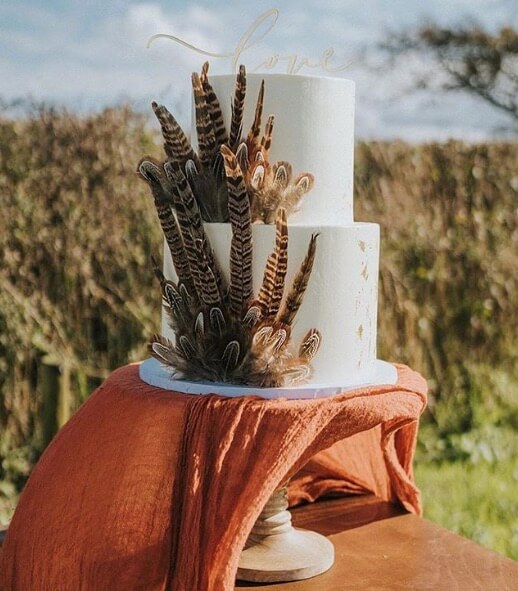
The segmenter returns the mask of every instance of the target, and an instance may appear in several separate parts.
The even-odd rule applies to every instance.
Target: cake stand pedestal
[[[284,582],[308,579],[326,571],[334,564],[334,546],[327,538],[315,532],[293,528],[291,520],[291,514],[288,509],[287,485],[277,489],[268,501],[253,527],[240,558],[237,574],[237,580],[256,582]]]

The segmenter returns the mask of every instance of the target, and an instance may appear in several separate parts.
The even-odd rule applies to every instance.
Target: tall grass
[[[147,191],[133,174],[142,154],[161,155],[160,145],[143,118],[126,106],[85,117],[42,108],[19,120],[0,119],[0,520],[6,519],[34,461],[66,414],[62,411],[77,406],[100,379],[118,365],[144,357],[146,337],[158,328],[160,296],[148,264],[150,254],[160,252],[160,232]],[[513,445],[518,420],[517,391],[517,239],[518,146],[514,144],[469,145],[454,142],[415,146],[399,143],[359,144],[356,153],[356,218],[382,224],[379,329],[380,357],[407,363],[428,377],[432,395],[420,439],[418,460],[423,468],[418,474],[429,488],[433,483],[425,468],[435,466],[435,475],[445,474],[444,462],[508,461],[501,449]]]

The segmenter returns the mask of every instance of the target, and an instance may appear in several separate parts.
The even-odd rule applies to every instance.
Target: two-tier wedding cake
[[[182,231],[182,218],[186,209],[177,195],[170,198],[169,222],[161,215],[162,228],[178,223],[177,241],[192,244],[203,264],[215,263],[220,304],[227,330],[217,355],[208,344],[213,304],[202,294],[192,311],[187,329],[170,310],[176,306],[176,296],[165,295],[161,336],[150,349],[156,359],[141,368],[142,377],[148,382],[188,392],[219,392],[231,395],[252,392],[269,396],[324,396],[364,384],[394,383],[397,375],[393,366],[376,358],[379,245],[379,225],[353,221],[354,82],[343,79],[297,75],[249,74],[236,76],[213,76],[208,81],[206,65],[200,78],[194,74],[192,149],[184,136],[178,137],[177,123],[163,106],[153,105],[162,126],[168,159],[182,161],[175,173],[170,166],[144,160],[139,167],[140,175],[147,181],[178,194],[185,188],[193,199],[203,227]],[[181,372],[186,357],[204,356],[219,355],[225,367],[249,363],[253,370],[225,373],[208,381],[206,373]],[[171,234],[166,242],[162,282],[170,281],[181,299],[182,264],[177,262]],[[205,186],[200,179],[200,170],[210,170],[216,181],[208,188],[229,201],[220,217],[205,215]],[[297,379],[247,382],[247,373],[266,371],[284,356],[289,359],[280,369]],[[271,284],[282,283],[277,304],[263,304],[268,269],[273,266]],[[248,323],[251,310],[257,312],[248,336],[233,337],[229,327],[234,321]],[[290,288],[302,292],[288,326],[286,309],[292,305]],[[200,292],[213,275],[201,277],[203,270],[193,270],[192,279]],[[253,283],[245,293],[238,277],[246,278],[250,266]],[[154,187],[155,203],[167,203],[167,199]],[[225,313],[225,299],[239,302]],[[242,190],[242,198],[232,206],[233,193]],[[244,350],[249,345],[253,361],[246,361]],[[236,216],[246,210],[250,223]],[[236,263],[236,251],[246,259]],[[270,347],[266,356],[258,345]],[[256,385],[268,386],[259,392]],[[282,217],[287,223],[283,234]],[[184,301],[190,297],[184,289]],[[205,331],[202,343],[199,331]]]

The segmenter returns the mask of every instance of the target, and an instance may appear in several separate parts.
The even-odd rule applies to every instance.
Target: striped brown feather
[[[255,114],[253,123],[247,137],[247,141],[249,156],[251,163],[255,158],[255,154],[259,145],[258,139],[260,134],[261,120],[264,101],[264,80],[262,80],[257,100]]]
[[[162,205],[156,204],[156,208],[165,239],[169,249],[174,267],[179,283],[184,284],[189,292],[195,293],[193,278],[190,269],[189,263],[178,224],[170,205]]]
[[[309,281],[315,257],[316,251],[317,239],[318,235],[312,235],[306,256],[294,280],[285,302],[277,317],[282,324],[291,325],[302,303],[305,292]]]
[[[174,202],[180,224],[179,204],[184,217],[185,231],[182,227],[182,235],[188,232],[194,242],[195,251],[192,253],[197,256],[202,293],[207,297],[213,298],[213,292],[220,294],[218,302],[221,301],[222,285],[221,274],[213,256],[209,241],[205,233],[199,208],[191,188],[178,163],[174,161],[169,161],[164,166],[166,173],[173,183],[176,189],[177,197]]]
[[[184,246],[179,227],[171,207],[172,199],[163,189],[163,174],[161,166],[155,161],[148,159],[143,159],[138,166],[138,173],[151,187],[153,193],[155,206],[165,239],[170,251],[174,267],[179,281],[185,285],[189,292],[194,293],[194,282],[190,269],[186,251]]]
[[[209,167],[216,152],[217,148],[216,137],[214,131],[214,126],[210,114],[202,84],[198,73],[192,73],[192,84],[193,88],[195,105],[197,134],[199,157],[204,167]]]
[[[220,103],[208,79],[209,62],[205,62],[203,66],[200,78],[205,96],[206,103],[208,108],[209,114],[212,121],[216,140],[218,146],[228,143],[228,134],[225,126],[221,109]]]
[[[278,303],[279,291],[281,291],[280,296],[282,300],[282,292],[284,288],[285,268],[287,265],[287,257],[288,231],[285,212],[281,209],[278,214],[276,222],[276,242],[274,250],[268,257],[263,277],[263,281],[257,299],[257,303],[261,308],[263,315],[270,315],[270,310],[274,310]]]
[[[230,131],[229,142],[230,146],[234,151],[240,141],[242,132],[242,123],[244,107],[244,103],[246,94],[246,73],[245,66],[241,64],[236,79],[236,83],[234,97],[232,107],[232,111]]]
[[[202,285],[202,303],[209,307],[222,305],[222,299],[216,278],[214,267],[210,264],[205,255],[206,244],[202,238],[199,238],[195,240],[196,247],[199,254],[200,267],[203,284]]]
[[[282,208],[278,210],[276,225],[276,251],[277,255],[274,285],[268,308],[268,316],[275,316],[279,310],[284,293],[285,285],[285,281],[288,265],[288,229],[286,211]]]
[[[230,300],[232,312],[239,318],[243,317],[243,313],[253,294],[253,283],[252,260],[253,254],[250,203],[242,172],[235,155],[227,146],[222,146],[221,150],[224,160],[228,192],[228,206],[230,221],[232,228],[232,234],[230,260]]]
[[[192,189],[181,169],[177,163],[172,162],[173,174],[177,187],[181,193],[183,202],[190,220],[192,233],[195,239],[200,239],[202,244],[203,253],[209,265],[213,271],[215,277],[219,288],[221,288],[222,284],[221,274],[213,256],[212,250],[204,229],[203,222],[199,206]]]
[[[164,140],[164,149],[168,157],[178,160],[183,166],[187,160],[191,159],[198,163],[198,159],[186,135],[174,117],[165,106],[153,102],[152,105],[153,110],[161,126],[162,133]]]
[[[277,255],[275,250],[268,256],[260,290],[256,299],[257,303],[261,310],[261,316],[268,311],[269,305],[275,282],[275,272],[277,261]]]
[[[203,288],[202,276],[200,266],[199,256],[191,230],[191,221],[187,210],[175,182],[171,163],[166,161],[164,168],[168,181],[171,183],[174,206],[176,213],[178,224],[182,238],[192,278],[194,283],[196,299],[201,300],[201,296]]]

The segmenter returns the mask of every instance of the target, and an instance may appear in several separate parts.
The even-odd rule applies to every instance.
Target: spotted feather
[[[259,139],[261,125],[261,121],[264,102],[264,91],[265,89],[264,80],[262,80],[257,100],[254,119],[250,130],[247,137],[247,142],[250,161],[254,161],[256,153],[259,147]]]
[[[300,346],[298,353],[299,357],[306,361],[310,361],[314,358],[318,351],[320,347],[322,336],[318,330],[313,328],[308,331],[304,337]]]

